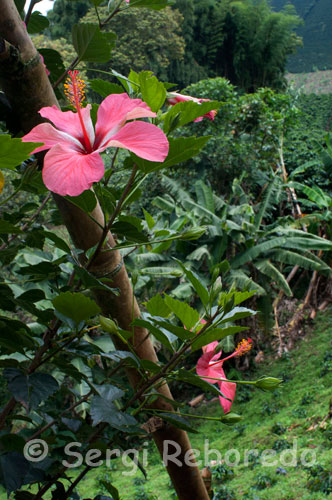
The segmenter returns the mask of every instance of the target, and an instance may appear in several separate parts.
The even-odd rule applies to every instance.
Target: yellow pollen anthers
[[[248,339],[244,339],[238,344],[235,353],[236,351],[236,357],[242,356],[244,354],[251,350],[252,346],[252,341],[249,337]]]
[[[85,98],[85,89],[84,91],[86,85],[82,79],[78,77],[79,71],[75,70],[76,71],[68,71],[69,76],[66,81],[64,85],[64,91],[67,98],[70,104],[76,109],[83,107],[83,102]]]

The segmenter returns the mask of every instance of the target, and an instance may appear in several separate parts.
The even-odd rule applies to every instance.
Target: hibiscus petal
[[[156,113],[152,112],[146,103],[145,103],[139,99],[130,99],[127,94],[123,93],[124,94],[112,94],[105,98],[99,107],[97,114],[96,133],[96,140],[95,149],[98,147],[103,147],[104,143],[109,140],[111,136],[118,132],[121,126],[128,120],[145,117],[155,117]]]
[[[218,345],[218,341],[214,341],[202,347],[202,349],[203,353],[215,351],[215,350]],[[215,355],[215,359],[219,359],[222,353],[222,351],[221,351]]]
[[[51,107],[45,107],[40,110],[40,115],[44,118],[46,118],[52,122],[59,130],[67,133],[72,136],[73,136],[83,143],[84,141],[84,135],[78,113],[70,111],[63,112],[54,105]],[[87,105],[85,108],[81,108],[80,111],[84,124],[87,133],[92,146],[94,143],[94,129],[90,115],[91,105]]]
[[[51,124],[47,123],[43,123],[33,128],[29,133],[22,137],[22,142],[43,142],[45,146],[41,146],[35,149],[32,153],[36,153],[44,150],[49,149],[58,144],[61,144],[69,148],[74,151],[83,151],[82,145],[79,141],[70,135],[64,132],[62,132],[54,128]]]
[[[223,409],[225,414],[229,412],[231,408],[235,396],[236,388],[236,384],[232,382],[226,382],[222,381],[218,383],[220,390],[224,396],[228,398],[228,399],[223,398],[225,397],[219,396],[220,403]],[[222,378],[226,379],[225,373],[221,370],[223,373],[221,377]]]
[[[213,350],[202,355],[199,359],[196,366],[196,373],[205,380],[213,384],[217,382],[220,378],[224,378],[220,373],[223,373],[222,366],[222,361],[219,365],[210,366],[210,361],[214,361],[215,355]],[[210,380],[214,378],[216,380]]]
[[[122,127],[121,129],[117,134],[113,135],[109,141],[105,144],[103,148],[111,146],[128,149],[140,157],[150,161],[163,162],[168,154],[169,146],[167,138],[163,132],[157,126],[144,122],[131,122]]]
[[[44,161],[44,167],[42,173],[44,183],[49,190],[63,196],[67,195],[72,196],[77,196],[91,187],[93,183],[99,181],[102,177],[104,173],[104,167],[102,159],[98,153],[94,152],[90,154],[82,154],[60,145],[56,145],[46,155]]]

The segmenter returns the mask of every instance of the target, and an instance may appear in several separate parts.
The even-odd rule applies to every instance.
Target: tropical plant
[[[297,221],[289,217],[275,217],[285,186],[278,174],[272,173],[270,182],[266,185],[260,201],[254,204],[250,196],[246,194],[238,180],[234,180],[232,194],[228,199],[215,195],[211,187],[198,180],[194,185],[195,194],[191,195],[174,179],[163,176],[163,184],[167,195],[157,197],[152,203],[160,209],[159,215],[155,220],[148,214],[146,215],[150,231],[156,235],[166,231],[171,235],[174,230],[205,227],[205,234],[200,238],[198,246],[194,241],[181,241],[169,250],[169,243],[156,246],[149,255],[138,252],[130,256],[136,268],[140,265],[138,288],[146,288],[158,286],[155,277],[165,275],[174,280],[178,277],[172,258],[180,259],[198,274],[202,283],[206,283],[207,274],[219,269],[222,261],[223,282],[226,286],[254,291],[264,299],[260,304],[268,319],[275,294],[281,290],[288,296],[292,296],[292,291],[287,280],[288,271],[296,265],[304,269],[316,270],[329,275],[332,269],[311,250],[331,251],[331,242],[311,232],[299,229]],[[190,298],[192,292],[188,284],[180,282],[177,287],[172,289],[172,296]]]

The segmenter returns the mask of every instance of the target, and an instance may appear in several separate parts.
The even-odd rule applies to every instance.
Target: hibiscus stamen
[[[65,88],[64,92],[69,102],[74,108],[77,111],[82,129],[84,138],[84,143],[87,153],[92,153],[92,147],[85,127],[84,122],[81,111],[85,97],[85,84],[83,80],[78,77],[79,71],[75,70],[68,72],[69,76],[64,86]]]
[[[233,357],[238,357],[243,355],[252,349],[252,339],[248,338],[249,339],[244,339],[238,344],[236,349],[232,354],[227,357],[217,361],[213,363],[209,363],[210,367],[215,365],[225,363],[223,362]]]
[[[251,350],[252,346],[252,339],[248,338],[249,339],[242,339],[242,341],[238,344],[236,349],[235,352],[236,357],[242,356],[243,355]]]

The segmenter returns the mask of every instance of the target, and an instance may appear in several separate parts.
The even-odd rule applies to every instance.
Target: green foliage
[[[276,10],[280,10],[289,4],[295,7],[298,14],[304,21],[304,25],[297,29],[297,33],[303,38],[303,48],[300,48],[295,56],[291,56],[287,67],[293,72],[313,71],[318,68],[321,69],[332,68],[332,62],[331,54],[332,42],[329,31],[324,28],[331,25],[332,20],[329,0],[272,0],[272,5]]]
[[[253,94],[239,95],[228,81],[222,78],[217,78],[201,81],[185,89],[184,93],[201,98],[220,101],[221,105],[213,122],[206,119],[199,123],[188,124],[185,129],[181,129],[181,135],[189,136],[198,132],[206,136],[212,136],[203,151],[185,166],[186,176],[184,180],[189,189],[193,182],[193,177],[206,178],[211,183],[218,193],[226,194],[230,192],[234,177],[242,177],[250,190],[255,191],[257,184],[262,187],[268,180],[267,170],[279,162],[279,151],[281,138],[289,133],[297,116],[297,111],[292,97],[284,94],[277,94],[269,89],[262,89]],[[174,177],[180,177],[174,172]],[[173,106],[173,110],[180,105]]]
[[[117,36],[116,46],[112,51],[111,64],[113,69],[122,74],[128,74],[131,69],[137,72],[151,70],[157,77],[165,80],[169,80],[168,68],[172,61],[182,59],[184,54],[184,41],[180,33],[180,27],[182,19],[180,13],[167,7],[161,11],[157,11],[144,8],[137,9],[131,8],[123,11],[113,19],[109,27]],[[81,21],[85,23],[95,23],[97,19],[95,12],[91,10]],[[109,71],[109,65],[94,65],[90,67]],[[100,16],[105,17],[107,13],[106,7],[99,7]],[[95,72],[98,78],[100,73]]]

